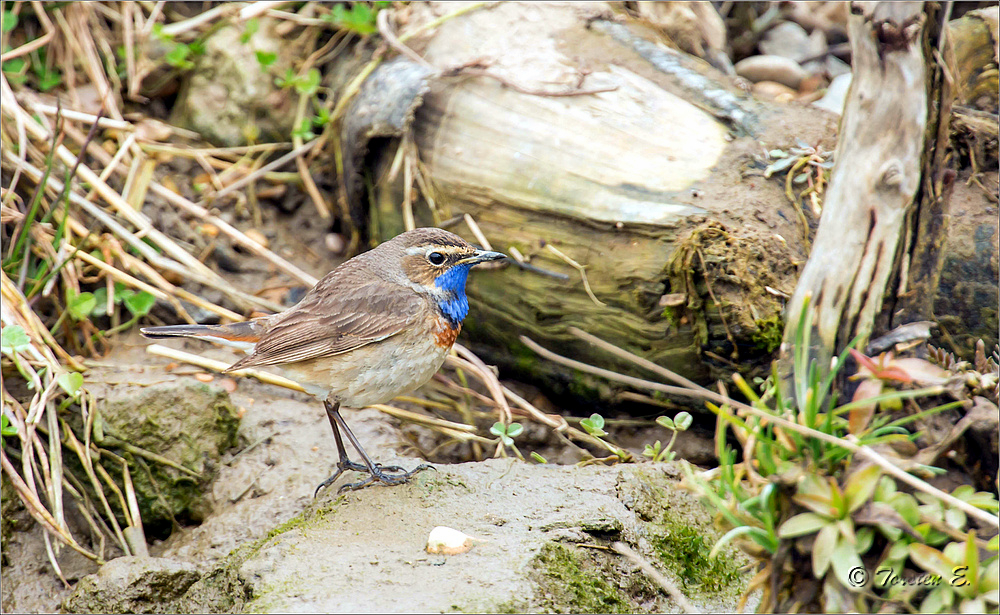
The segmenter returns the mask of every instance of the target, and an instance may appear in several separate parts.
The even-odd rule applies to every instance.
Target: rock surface
[[[780,83],[797,90],[804,80],[808,77],[808,73],[796,62],[788,58],[776,55],[760,55],[746,58],[735,65],[736,74],[752,82],[769,81]]]
[[[275,77],[284,74],[301,50],[297,42],[285,40],[275,32],[276,20],[264,18],[259,20],[259,30],[243,42],[244,26],[236,25],[222,27],[205,41],[205,53],[184,84],[171,123],[194,130],[212,142],[225,146],[236,146],[263,140],[286,141],[291,133],[295,113],[292,90],[275,86]],[[258,59],[257,53],[274,54],[276,60],[266,69]]]
[[[93,386],[105,438],[111,447],[125,447],[135,461],[143,455],[139,450],[157,455],[185,468],[189,472],[147,459],[143,462],[149,471],[142,471],[141,466],[132,468],[131,473],[139,501],[144,523],[147,527],[168,526],[176,520],[201,522],[209,513],[212,505],[204,496],[204,489],[214,476],[223,453],[235,445],[239,419],[226,391],[219,386],[206,384],[191,378],[183,378],[174,381],[142,386],[123,384],[112,386]]]
[[[174,613],[174,601],[185,593],[200,576],[192,564],[161,558],[130,556],[115,559],[102,566],[98,572],[81,579],[74,592],[64,603],[64,608],[71,612],[139,613]]]
[[[667,574],[700,607],[711,610],[732,610],[747,578],[736,570],[739,559],[732,550],[715,560],[706,558],[715,538],[703,507],[676,485],[681,475],[676,465],[652,464],[584,468],[528,464],[510,459],[441,466],[438,472],[422,472],[411,484],[390,488],[375,487],[341,496],[325,493],[297,516],[259,540],[234,551],[198,581],[189,584],[188,568],[172,566],[163,560],[140,561],[137,573],[119,570],[133,564],[128,560],[85,580],[65,607],[75,610],[114,612],[134,595],[140,596],[165,571],[185,572],[186,595],[167,606],[183,612],[214,611],[273,612],[441,612],[454,610],[488,612],[663,612],[678,608],[636,568],[606,548],[615,541],[626,541]],[[425,553],[428,532],[440,524],[454,528],[477,538],[470,552],[452,556]]]

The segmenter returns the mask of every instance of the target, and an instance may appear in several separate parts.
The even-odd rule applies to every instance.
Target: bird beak
[[[507,258],[505,254],[498,252],[483,250],[477,250],[474,254],[462,260],[461,263],[470,263],[474,265],[479,263]]]

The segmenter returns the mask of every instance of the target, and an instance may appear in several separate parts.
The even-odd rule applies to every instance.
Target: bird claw
[[[315,490],[314,498],[320,490],[336,481],[343,472],[350,470],[370,474],[367,478],[357,482],[344,484],[338,490],[338,494],[350,490],[359,490],[377,481],[387,485],[397,485],[407,482],[411,477],[419,472],[429,469],[437,469],[428,464],[421,464],[409,472],[400,466],[384,466],[380,464],[375,464],[376,473],[372,473],[366,465],[348,460],[338,462],[336,473],[322,482]]]

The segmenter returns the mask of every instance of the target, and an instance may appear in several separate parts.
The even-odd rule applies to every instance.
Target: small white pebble
[[[435,554],[454,555],[464,553],[470,550],[473,545],[473,538],[457,530],[448,527],[438,526],[431,530],[428,540],[426,549],[428,553]]]
[[[343,254],[347,246],[347,241],[343,235],[336,233],[328,233],[324,239],[325,247],[331,252],[338,255]]]

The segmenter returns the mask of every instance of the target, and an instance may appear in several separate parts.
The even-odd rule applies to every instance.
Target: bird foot
[[[371,472],[366,465],[348,460],[337,463],[337,471],[316,488],[314,496],[322,489],[333,483],[344,472],[348,470],[369,474],[367,478],[357,482],[344,484],[338,490],[338,494],[350,490],[358,490],[370,485],[377,481],[387,485],[397,485],[407,482],[413,475],[428,469],[437,469],[428,464],[421,464],[409,472],[400,466],[384,466],[380,464],[375,464],[375,473]]]

